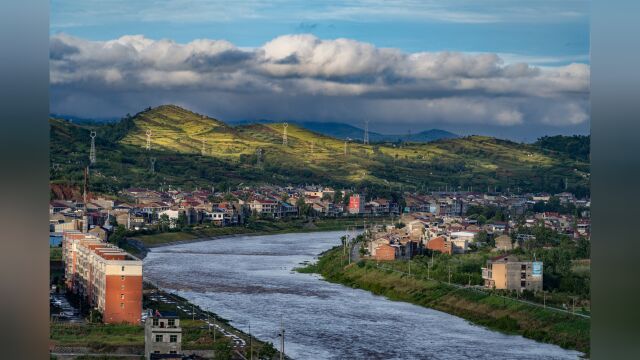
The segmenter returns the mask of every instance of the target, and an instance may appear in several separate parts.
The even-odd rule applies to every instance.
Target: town
[[[68,302],[82,304],[91,320],[109,324],[145,325],[145,357],[158,358],[155,354],[187,356],[180,346],[182,337],[178,314],[145,307],[145,297],[159,296],[144,282],[140,249],[131,239],[141,234],[148,235],[182,232],[194,227],[237,229],[241,233],[257,221],[283,223],[295,219],[311,224],[315,221],[352,220],[344,229],[343,245],[349,246],[349,262],[371,261],[391,269],[406,271],[406,264],[410,274],[490,290],[503,291],[503,295],[535,302],[541,299],[544,306],[555,306],[564,311],[575,311],[577,289],[564,289],[557,280],[545,285],[546,266],[552,272],[549,276],[558,276],[557,264],[544,264],[544,251],[556,247],[545,237],[562,238],[574,244],[590,241],[590,199],[578,199],[568,192],[553,194],[518,194],[467,192],[400,193],[388,198],[372,196],[352,189],[336,189],[320,185],[282,187],[265,185],[260,187],[239,186],[235,190],[197,189],[188,191],[171,187],[157,189],[127,188],[112,196],[90,194],[84,189],[81,200],[51,200],[50,205],[50,245],[60,250],[63,271],[52,282],[52,306],[60,305],[61,292],[68,293]],[[588,293],[577,297],[582,313],[588,313]],[[235,354],[246,353],[246,341],[236,337]],[[54,317],[61,322],[70,315],[60,311]],[[452,271],[450,261],[457,258],[460,264]],[[445,273],[437,265],[444,261],[448,262]],[[572,310],[568,306],[567,295],[573,299]],[[210,327],[212,323],[207,316],[205,323]],[[576,257],[588,259],[584,254]]]

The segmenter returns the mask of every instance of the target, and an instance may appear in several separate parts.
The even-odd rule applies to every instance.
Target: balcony
[[[488,268],[482,268],[482,278],[486,280],[488,280],[492,279],[491,272]]]

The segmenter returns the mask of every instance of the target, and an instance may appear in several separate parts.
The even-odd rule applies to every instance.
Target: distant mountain
[[[289,121],[289,123],[295,124],[303,128],[325,135],[340,139],[349,139],[363,141],[364,129],[344,123],[334,122]],[[432,129],[417,133],[400,135],[396,134],[382,134],[370,131],[369,136],[370,142],[394,142],[405,141],[423,143],[443,139],[450,139],[459,137],[458,135],[444,130],[436,129]],[[271,120],[262,119],[258,120],[246,120],[230,122],[235,125],[260,124],[271,124],[276,122]]]
[[[51,113],[49,116],[50,118],[61,119],[69,121],[76,124],[90,125],[91,124],[99,124],[114,123],[119,121],[119,118],[85,118],[76,116],[60,114]]]
[[[480,189],[489,186],[504,190],[508,188],[532,191],[561,192],[568,181],[570,191],[588,193],[589,163],[570,157],[564,152],[546,150],[534,145],[517,143],[484,136],[472,136],[421,143],[396,144],[384,143],[370,145],[354,142],[345,145],[344,134],[339,138],[322,134],[323,128],[309,129],[291,122],[287,129],[287,145],[283,145],[283,123],[268,122],[231,126],[222,121],[172,105],[165,105],[148,109],[115,123],[84,125],[50,118],[51,184],[78,185],[83,182],[83,168],[89,165],[90,131],[97,131],[96,143],[97,163],[91,166],[91,192],[112,192],[129,186],[156,187],[163,183],[185,188],[204,187],[228,188],[241,184],[290,184],[321,183],[336,187],[352,187],[379,196],[389,196],[400,189]],[[346,126],[355,139],[362,130]]]

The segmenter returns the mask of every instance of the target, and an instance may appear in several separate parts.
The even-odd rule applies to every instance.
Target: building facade
[[[103,242],[98,238],[89,234],[77,232],[64,232],[62,246],[65,265],[65,279],[68,290],[85,298],[90,305],[101,313],[104,323],[119,323],[140,324],[142,304],[142,261],[127,253],[114,245]]]
[[[482,268],[482,275],[484,282],[486,288],[497,289],[503,289],[521,291],[525,290],[534,291],[541,291],[543,288],[542,262],[523,261],[519,261],[518,258],[512,255],[505,255],[488,260],[485,268]]]
[[[352,194],[349,199],[348,212],[351,214],[360,214],[364,212],[364,196],[362,196],[358,194]]]
[[[180,324],[180,319],[175,313],[163,312],[157,312],[145,320],[145,359],[152,359],[159,355],[172,354],[181,355],[182,331]]]

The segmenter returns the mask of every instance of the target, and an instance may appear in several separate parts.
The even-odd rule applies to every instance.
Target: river
[[[144,259],[144,276],[164,289],[182,296],[203,308],[230,320],[232,325],[246,332],[251,328],[251,333],[259,339],[272,342],[279,349],[278,332],[281,320],[285,327],[285,354],[296,359],[577,359],[581,353],[515,336],[506,335],[474,325],[463,319],[438,311],[406,303],[392,301],[365,291],[323,281],[319,275],[298,273],[291,270],[304,261],[312,261],[318,254],[340,243],[341,232],[320,232],[314,233],[235,237],[155,248]]]

